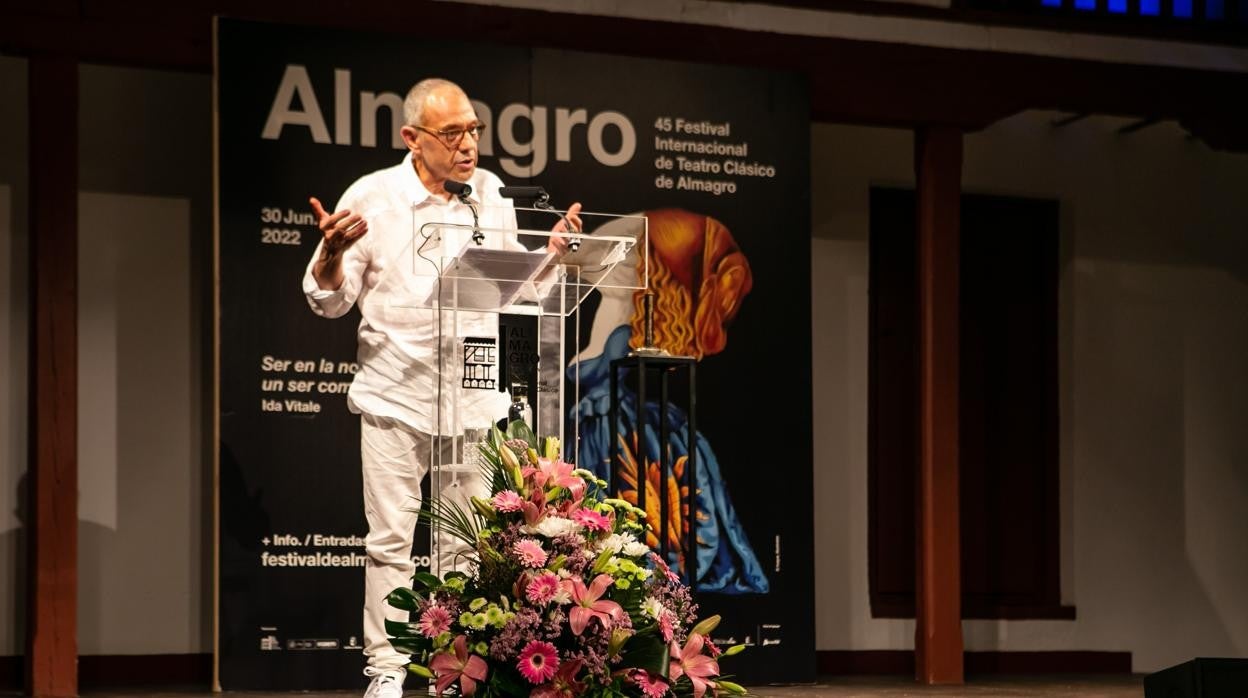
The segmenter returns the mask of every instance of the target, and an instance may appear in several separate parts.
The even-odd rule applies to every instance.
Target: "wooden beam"
[[[78,64],[73,56],[34,56],[29,61],[30,165],[30,220],[32,280],[31,415],[29,590],[26,684],[31,696],[77,696],[77,327],[77,248],[78,154],[77,150]]]
[[[916,626],[915,643],[916,679],[925,684],[960,684],[964,681],[960,574],[958,444],[959,380],[958,376],[959,322],[958,312],[960,199],[963,138],[959,129],[936,125],[915,130],[915,163],[917,179],[917,209],[920,367],[920,450],[916,510]]]

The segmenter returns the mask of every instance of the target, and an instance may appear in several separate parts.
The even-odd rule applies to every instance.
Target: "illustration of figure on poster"
[[[649,233],[649,291],[655,294],[654,343],[672,354],[702,358],[725,350],[728,328],[753,284],[749,263],[726,226],[711,217],[681,209],[645,211]],[[600,287],[601,299],[592,321],[588,345],[569,363],[569,379],[579,367],[580,401],[569,418],[579,418],[579,464],[606,479],[610,454],[610,363],[643,344],[642,291]],[[702,432],[696,432],[696,503],[697,589],[708,593],[767,593],[771,586],[736,513],[715,452]],[[621,381],[616,479],[623,484],[623,498],[636,503],[638,463],[645,463],[647,508],[652,521],[658,521],[660,494],[674,499],[688,458],[688,414],[670,402],[666,414],[673,474],[660,484],[658,430],[659,404],[649,399],[640,407],[628,381]],[[671,562],[682,565],[686,552],[685,518],[676,506],[669,508],[668,542],[675,555]],[[635,284],[640,275],[637,248],[611,271],[603,286]],[[624,219],[598,229],[597,234],[641,236],[639,219]],[[638,434],[638,409],[645,409],[646,434]]]

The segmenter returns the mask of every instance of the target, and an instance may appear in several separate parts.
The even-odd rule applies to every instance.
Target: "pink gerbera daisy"
[[[420,615],[419,627],[422,633],[429,638],[433,638],[449,630],[452,619],[450,614],[445,608],[438,606],[431,606]]]
[[[655,564],[664,574],[669,581],[679,581],[679,576],[675,574],[661,557],[651,551],[650,556]]]
[[[549,642],[534,640],[528,643],[521,652],[517,664],[517,668],[524,677],[533,684],[540,684],[552,678],[558,670],[558,657],[555,647]]]
[[[628,674],[628,678],[640,688],[645,696],[649,698],[660,698],[667,693],[669,687],[665,680],[660,676],[655,676],[642,669],[637,669],[632,671]]]
[[[560,589],[560,581],[557,575],[549,571],[532,580],[525,590],[526,596],[530,602],[539,605],[544,605],[553,599]]]
[[[519,511],[523,501],[519,494],[511,490],[503,490],[494,495],[491,501],[492,505],[497,511],[509,513]]]
[[[669,611],[665,610],[659,613],[658,623],[660,630],[665,642],[671,642],[673,635],[673,628],[671,620],[671,615]]]
[[[530,538],[524,538],[516,542],[512,548],[518,560],[523,566],[533,568],[540,568],[546,563],[547,557],[547,552],[543,549],[538,541]]]
[[[593,531],[608,531],[611,527],[610,519],[604,514],[586,508],[582,508],[577,510],[573,513],[571,518],[588,530]]]

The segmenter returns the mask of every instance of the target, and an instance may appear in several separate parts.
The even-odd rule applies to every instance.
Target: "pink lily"
[[[525,477],[532,476],[535,486],[540,489],[548,486],[558,486],[569,490],[573,498],[578,500],[582,497],[586,487],[583,479],[573,474],[574,465],[561,461],[554,461],[544,458],[539,458],[537,468],[527,468],[522,472]]]
[[[707,677],[719,676],[720,670],[716,661],[711,657],[701,653],[705,640],[700,634],[691,633],[683,649],[674,641],[671,643],[670,652],[671,660],[669,668],[670,679],[673,683],[682,676],[687,676],[692,684],[695,698],[701,698],[708,687],[715,689],[717,684]]]
[[[447,652],[440,653],[433,658],[430,667],[437,675],[436,688],[439,696],[458,679],[461,687],[460,695],[471,696],[475,693],[477,681],[484,681],[487,674],[487,665],[482,657],[468,653],[465,635],[459,635],[453,643],[454,654]]]
[[[526,525],[530,526],[534,526],[542,520],[547,514],[545,493],[543,488],[537,486],[534,490],[529,499],[522,502],[521,507]]]
[[[593,580],[587,589],[580,578],[565,579],[562,583],[563,588],[571,594],[573,604],[569,614],[569,623],[574,635],[580,636],[593,618],[597,618],[604,627],[609,629],[614,622],[624,615],[622,607],[616,602],[599,598],[614,582],[613,578],[606,574],[600,574]]]

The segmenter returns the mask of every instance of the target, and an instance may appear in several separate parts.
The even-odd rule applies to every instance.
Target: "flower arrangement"
[[[411,622],[386,622],[393,647],[412,656],[409,671],[434,681],[438,695],[551,698],[643,696],[653,698],[747,693],[743,687],[721,677],[718,660],[744,650],[741,645],[721,650],[707,636],[719,621],[718,615],[697,622],[697,608],[688,589],[662,558],[644,544],[645,513],[626,501],[607,497],[606,482],[559,459],[559,441],[548,437],[542,444],[523,422],[513,422],[505,434],[496,428],[481,446],[489,498],[472,498],[471,512],[445,502],[435,502],[421,516],[472,547],[473,573],[416,574],[412,588],[398,588],[387,598],[391,605],[411,613]]]

